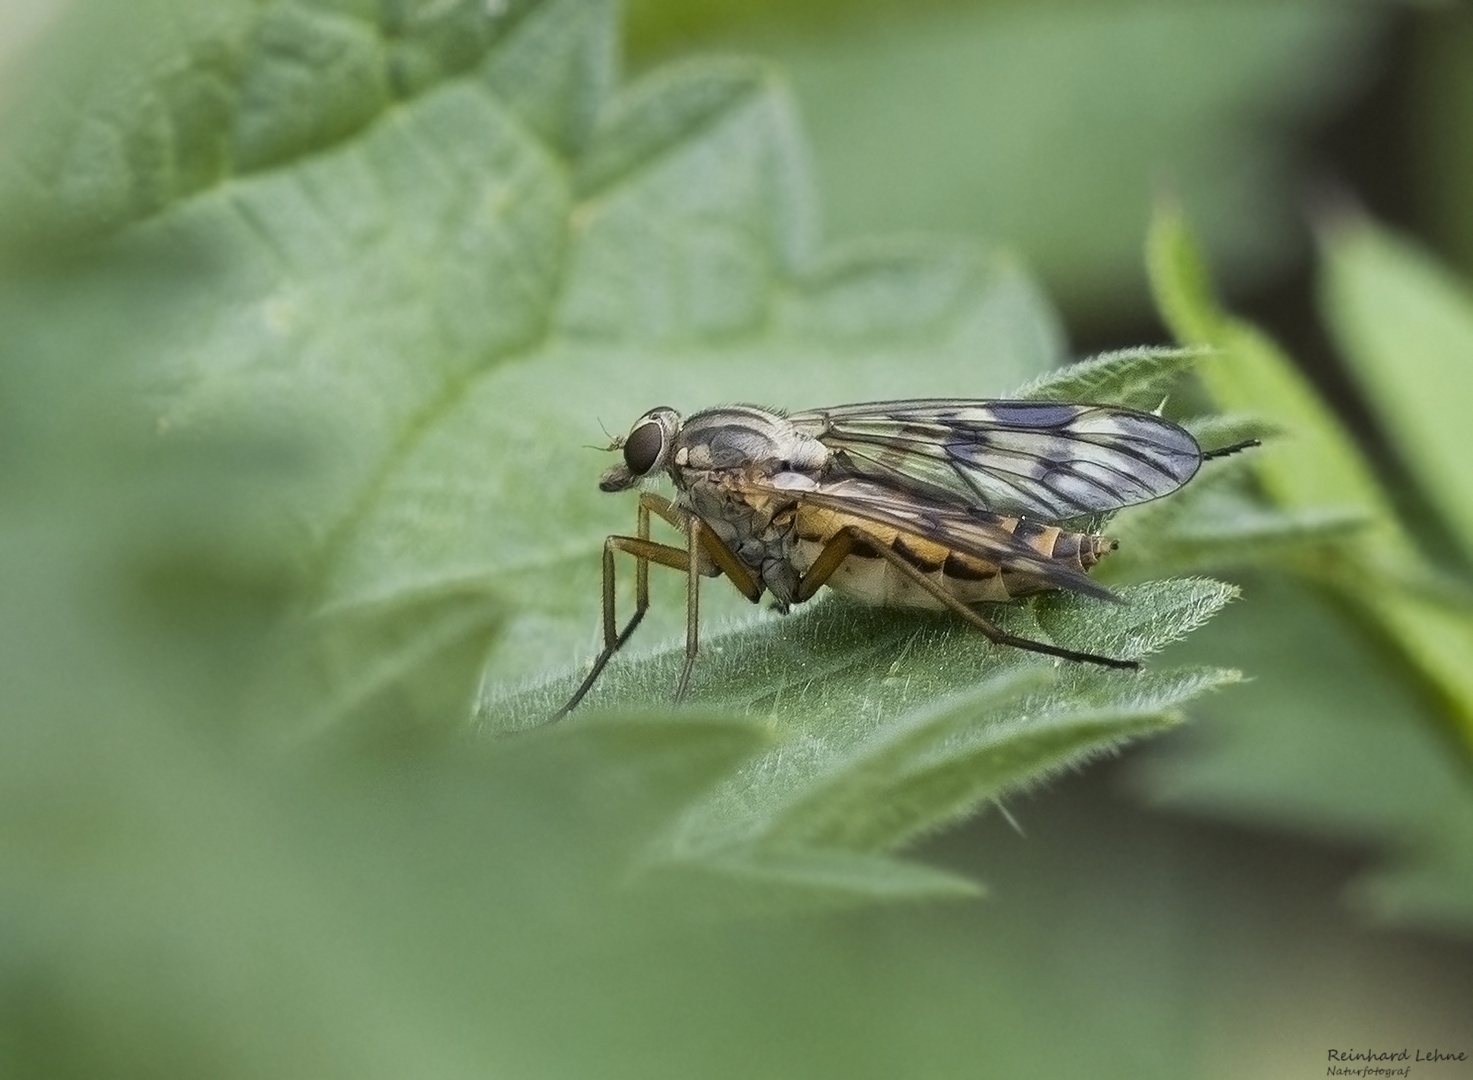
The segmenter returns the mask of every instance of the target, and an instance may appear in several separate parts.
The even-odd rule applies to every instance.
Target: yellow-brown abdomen
[[[1035,574],[1008,565],[1007,551],[1011,544],[998,542],[998,554],[993,560],[958,551],[927,537],[830,510],[804,507],[798,513],[793,562],[799,573],[807,572],[829,541],[845,526],[853,526],[891,550],[963,603],[1000,602],[1058,587]],[[826,582],[829,586],[856,599],[876,605],[941,609],[944,605],[878,554],[870,544],[860,543]],[[1022,541],[1045,559],[1057,560],[1083,573],[1116,547],[1116,542],[1100,536],[1070,531],[1017,518],[995,518],[990,524],[1000,532]]]

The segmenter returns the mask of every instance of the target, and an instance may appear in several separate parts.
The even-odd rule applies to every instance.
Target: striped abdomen
[[[1019,540],[1041,556],[1084,573],[1117,545],[1112,540],[1013,517],[997,517],[988,524],[1000,532],[997,556],[991,560],[954,550],[942,543],[863,518],[851,517],[829,509],[800,506],[795,526],[796,541],[791,558],[800,574],[811,566],[830,539],[845,525],[854,525],[883,544],[963,603],[1008,600],[1060,587],[1042,576],[1010,566],[1006,549]],[[827,585],[856,599],[876,605],[941,609],[941,603],[895,568],[868,544],[860,543],[828,580]]]

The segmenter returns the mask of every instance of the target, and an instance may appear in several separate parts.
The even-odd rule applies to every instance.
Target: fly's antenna
[[[600,446],[589,444],[584,444],[583,448],[596,450],[602,452],[608,452],[622,448],[624,441],[623,437],[615,436],[609,433],[605,425],[599,420],[599,425],[604,434],[610,439],[609,443],[604,446]]]
[[[1201,459],[1205,461],[1228,456],[1244,450],[1261,446],[1261,441],[1257,439],[1249,439],[1226,447],[1204,452]]]

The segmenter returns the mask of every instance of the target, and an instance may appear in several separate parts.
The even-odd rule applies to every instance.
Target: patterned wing
[[[1001,515],[951,502],[935,500],[878,482],[860,478],[847,478],[820,483],[791,472],[768,479],[748,476],[739,486],[747,495],[774,494],[833,512],[840,518],[858,519],[930,541],[1018,573],[1031,575],[1052,588],[1064,589],[1118,602],[1119,597],[1068,563],[1042,554],[1008,529],[1008,519]]]
[[[1053,521],[1108,511],[1158,498],[1179,488],[1194,476],[1204,457],[1194,438],[1180,426],[1152,414],[1118,406],[999,400],[923,399],[842,406],[792,415],[789,422],[835,451],[830,476],[862,476],[901,488],[919,488],[941,498],[961,498],[971,505]]]

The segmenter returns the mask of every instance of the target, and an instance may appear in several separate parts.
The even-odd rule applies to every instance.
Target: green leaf
[[[1366,459],[1345,428],[1287,357],[1259,331],[1221,311],[1212,295],[1206,269],[1180,214],[1170,210],[1160,213],[1149,240],[1148,255],[1160,305],[1175,334],[1185,344],[1212,346],[1217,351],[1198,368],[1215,401],[1227,409],[1254,412],[1290,434],[1283,444],[1255,456],[1254,473],[1273,502],[1283,509],[1330,508],[1366,519],[1331,556],[1300,564],[1303,570],[1323,577],[1377,633],[1386,637],[1446,711],[1447,720],[1473,754],[1473,678],[1461,658],[1473,653],[1473,609],[1461,595],[1450,595],[1439,601],[1417,590],[1368,586],[1390,573],[1407,582],[1431,577],[1415,544],[1397,520]]]
[[[1339,597],[1284,577],[1253,574],[1242,585],[1251,602],[1236,606],[1169,654],[1174,662],[1226,661],[1254,674],[1230,696],[1203,699],[1194,708],[1193,736],[1147,752],[1136,774],[1153,798],[1187,810],[1375,852],[1348,887],[1347,898],[1375,918],[1465,935],[1473,921],[1473,891],[1467,890],[1473,851],[1466,841],[1473,818],[1464,762],[1439,728],[1421,682],[1410,674],[1384,638],[1363,633],[1363,624],[1346,618]]]
[[[672,842],[671,859],[751,858],[750,851],[833,848],[868,851],[887,850],[975,811],[980,805],[1111,747],[1179,722],[1177,708],[1189,698],[1237,678],[1232,672],[1205,670],[1135,674],[1108,671],[996,646],[951,618],[862,607],[832,599],[787,617],[706,636],[691,693],[702,709],[718,705],[761,718],[778,732],[778,744],[728,779],[704,808],[692,812]],[[1200,625],[1236,594],[1227,586],[1205,581],[1173,581],[1134,586],[1118,606],[1072,597],[1050,598],[1033,609],[1003,608],[988,614],[1013,633],[1131,658],[1154,652]],[[651,657],[616,657],[579,712],[563,722],[577,726],[606,708],[651,710],[671,694],[684,657],[684,647],[673,641]],[[496,728],[542,723],[571,692],[576,679],[570,678],[489,702],[485,721]]]
[[[1103,580],[1133,579],[1195,568],[1238,568],[1272,565],[1299,572],[1317,574],[1327,562],[1334,562],[1347,544],[1373,521],[1363,510],[1330,506],[1312,506],[1282,509],[1264,505],[1251,484],[1258,448],[1228,458],[1207,462],[1188,487],[1170,499],[1156,500],[1112,521],[1110,531],[1120,544],[1120,552],[1101,568]],[[1200,429],[1193,433],[1210,443],[1229,444],[1262,429],[1259,424],[1233,424],[1210,436]]]
[[[443,736],[462,732],[475,702],[486,657],[504,620],[504,611],[483,584],[467,583],[421,597],[398,595],[380,604],[319,611],[316,625],[301,630],[308,642],[320,706],[307,720],[305,733],[321,734],[343,726],[355,734],[398,740],[420,735]]]
[[[1159,407],[1183,372],[1191,369],[1203,355],[1202,349],[1135,348],[1105,354],[1046,373],[1021,388],[1018,397],[1059,401],[1116,403],[1150,411]]]
[[[1160,207],[1148,238],[1147,257],[1157,304],[1173,333],[1183,345],[1208,350],[1196,367],[1215,404],[1224,411],[1251,413],[1285,432],[1291,441],[1256,455],[1255,473],[1277,503],[1284,506],[1333,505],[1362,510],[1380,522],[1389,522],[1389,505],[1348,432],[1289,359],[1263,332],[1223,311],[1217,301],[1202,252],[1179,209]],[[1376,537],[1384,552],[1406,554],[1406,546],[1389,524],[1382,524]]]
[[[45,50],[38,70],[65,77],[34,81],[11,118],[0,170],[14,196],[5,206],[4,227],[30,236],[53,229],[84,236],[116,229],[220,189],[228,180],[305,162],[362,137],[372,143],[380,125],[402,107],[414,114],[420,102],[464,82],[478,90],[493,89],[539,137],[566,148],[581,142],[608,87],[612,72],[613,8],[608,2],[409,5],[400,7],[328,2],[262,4],[236,0],[193,5],[153,0],[140,5],[87,4]],[[366,242],[374,205],[395,200],[390,177],[375,172],[372,153],[362,162],[355,187],[310,185],[298,194],[309,201],[312,190],[337,193],[316,211],[345,228],[340,240]],[[410,150],[437,148],[424,162],[429,184],[447,181],[496,135],[488,130],[486,140],[470,137],[466,158],[428,137]],[[254,216],[247,207],[233,224],[249,233],[254,223],[265,226],[259,239],[270,248],[274,215]],[[407,131],[429,136],[410,117]]]
[[[995,687],[988,697],[942,703],[927,715],[908,717],[839,760],[809,792],[775,810],[760,842],[781,848],[806,845],[863,849],[890,847],[974,812],[976,807],[1021,783],[1035,783],[1045,776],[1138,736],[1170,727],[1181,719],[1169,707],[1232,679],[1226,672],[1146,678],[1147,686],[1131,686],[1128,694],[1060,695],[1052,701],[1043,693],[1024,705],[1007,702]],[[989,720],[984,733],[977,735],[979,713]],[[1023,690],[1036,680],[1021,679]]]
[[[1473,399],[1473,290],[1405,241],[1366,222],[1351,221],[1327,233],[1322,291],[1326,319],[1345,357],[1388,427],[1392,440],[1460,542],[1465,562],[1473,562],[1473,442],[1466,434],[1466,402]]]
[[[596,723],[549,728],[514,739],[496,741],[489,746],[489,770],[502,785],[523,793],[527,806],[546,805],[557,817],[534,826],[520,821],[506,834],[509,840],[518,829],[529,828],[535,833],[557,834],[566,829],[567,854],[580,861],[597,851],[594,863],[611,875],[622,875],[648,847],[651,836],[672,825],[687,806],[744,761],[772,744],[771,731],[756,722],[707,714],[652,720],[636,715],[606,715]]]
[[[672,858],[666,853],[655,854],[641,869],[644,883],[679,896],[693,909],[715,916],[789,913],[879,903],[972,900],[986,894],[982,885],[964,876],[911,861],[881,855],[824,848],[789,850],[745,849],[693,858]]]
[[[1230,407],[1260,414],[1285,431],[1285,439],[1252,458],[1254,475],[1287,521],[1322,518],[1315,530],[1325,542],[1302,550],[1288,563],[1353,616],[1367,641],[1344,642],[1316,661],[1308,645],[1327,638],[1324,621],[1301,627],[1304,600],[1284,602],[1256,631],[1270,646],[1243,652],[1244,662],[1278,692],[1274,713],[1306,728],[1292,750],[1261,730],[1243,742],[1241,759],[1222,750],[1202,754],[1171,790],[1185,801],[1341,835],[1370,833],[1389,841],[1391,866],[1357,895],[1388,917],[1464,926],[1473,903],[1455,884],[1468,879],[1460,841],[1469,807],[1465,792],[1449,794],[1439,805],[1408,808],[1397,798],[1370,806],[1343,797],[1346,786],[1381,785],[1380,774],[1305,767],[1285,770],[1285,762],[1320,760],[1377,764],[1395,757],[1420,762],[1399,784],[1445,788],[1439,777],[1449,765],[1423,753],[1425,740],[1453,732],[1467,757],[1473,744],[1473,682],[1466,659],[1473,654],[1473,607],[1466,584],[1430,567],[1401,523],[1348,432],[1283,354],[1258,331],[1224,313],[1212,298],[1206,271],[1178,214],[1162,213],[1151,235],[1150,258],[1160,305],[1180,340],[1218,350],[1200,369],[1214,398]],[[1342,249],[1333,291],[1339,335],[1363,344],[1373,336],[1385,345],[1386,322],[1429,307],[1456,323],[1458,309],[1444,284],[1422,290],[1428,270],[1406,266],[1405,255],[1389,255],[1364,236],[1357,250]],[[1345,704],[1384,698],[1391,676],[1377,677],[1368,648],[1387,654],[1411,698],[1386,707],[1360,730],[1341,721]],[[1306,670],[1359,673],[1333,694],[1318,679],[1301,691]],[[1253,519],[1234,514],[1235,528],[1253,529]],[[1209,484],[1194,497],[1211,498]]]

